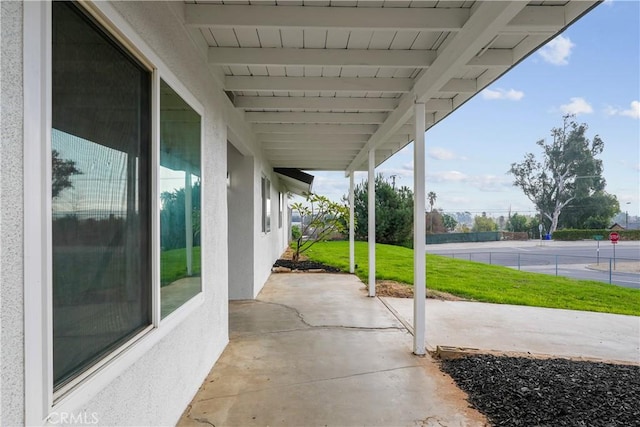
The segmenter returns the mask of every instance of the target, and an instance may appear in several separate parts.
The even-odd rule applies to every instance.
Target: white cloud
[[[378,170],[376,170],[376,174],[380,173],[384,175],[384,177],[388,179],[392,176],[396,176],[398,180],[399,179],[408,179],[412,182],[413,173],[413,169],[411,164],[411,168],[405,167],[409,165],[404,165],[399,168],[394,167],[390,168],[381,168]]]
[[[567,65],[569,56],[571,55],[571,50],[575,45],[570,39],[560,35],[552,40],[539,50],[539,54],[545,61],[555,65]]]
[[[512,181],[510,178],[492,175],[481,175],[479,176],[475,176],[470,184],[482,191],[489,192],[487,191],[495,192],[499,192],[512,187]]]
[[[577,115],[584,114],[589,114],[593,112],[593,108],[591,106],[584,98],[577,97],[570,98],[571,103],[561,105],[560,109],[563,114],[573,114]]]
[[[524,92],[513,89],[506,90],[499,88],[495,90],[489,89],[484,89],[481,93],[482,97],[487,100],[507,100],[518,101],[524,97]]]
[[[462,172],[456,171],[442,171],[440,172],[427,173],[427,182],[431,181],[440,183],[443,182],[465,182],[470,178]]]
[[[630,103],[630,109],[622,110],[608,105],[605,109],[605,113],[608,115],[616,115],[625,116],[637,119],[640,119],[640,101],[635,100]]]
[[[458,171],[453,170],[451,171],[443,171],[427,173],[426,178],[427,182],[439,183],[446,184],[444,183],[464,184],[465,186],[472,187],[484,192],[500,192],[508,190],[512,188],[512,183],[511,178],[486,174],[478,175],[467,175]]]
[[[429,149],[428,153],[429,157],[430,157],[437,160],[452,160],[457,158],[457,157],[454,152],[451,151],[441,147],[434,147]]]

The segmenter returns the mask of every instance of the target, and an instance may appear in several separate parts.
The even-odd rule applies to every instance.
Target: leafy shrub
[[[592,240],[594,235],[602,235],[605,240],[607,239],[612,230],[606,229],[565,229],[561,230],[556,230],[551,237],[555,240],[571,241],[584,240]],[[617,230],[620,236],[620,240],[623,241],[640,240],[640,230]]]

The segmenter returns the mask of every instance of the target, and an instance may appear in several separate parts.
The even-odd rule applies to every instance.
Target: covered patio
[[[425,132],[590,10],[597,1],[405,1],[185,2],[183,13],[185,26],[206,55],[212,74],[224,89],[232,105],[228,109],[228,140],[245,156],[257,146],[273,168],[293,168],[303,170],[343,171],[350,179],[351,243],[354,235],[353,211],[354,171],[368,171],[368,260],[375,260],[375,168],[413,141],[414,157],[414,219],[423,218],[425,210]],[[424,221],[416,220],[414,226],[414,278],[416,301],[423,301],[425,289]],[[425,354],[424,305],[417,302],[414,306],[414,354]],[[369,261],[369,296],[375,296],[375,261]],[[350,272],[354,271],[353,243]]]

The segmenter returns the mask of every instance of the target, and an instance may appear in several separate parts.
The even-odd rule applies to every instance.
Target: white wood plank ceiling
[[[590,0],[552,1],[250,1],[199,1],[184,1],[184,21],[190,33],[206,42],[209,66],[219,75],[236,109],[240,111],[253,136],[273,166],[317,170],[365,170],[369,150],[375,148],[378,165],[414,139],[413,106],[415,102],[425,102],[427,128],[441,120],[597,4]]]

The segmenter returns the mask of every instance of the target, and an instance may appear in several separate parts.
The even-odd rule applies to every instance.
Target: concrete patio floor
[[[446,301],[426,299],[426,347],[432,352],[439,346],[465,347],[489,351],[521,353],[536,355],[550,355],[575,359],[597,360],[640,364],[640,317],[603,313],[462,301]],[[381,297],[382,301],[412,330],[413,321],[413,299]]]
[[[438,367],[430,357],[417,357],[412,354],[412,336],[379,299],[367,297],[362,283],[355,276],[343,274],[273,274],[255,301],[230,302],[230,342],[177,425],[253,426],[485,426],[487,421],[481,414],[469,408],[464,395]]]
[[[464,395],[430,356],[420,357],[412,355],[412,299],[386,298],[368,298],[364,284],[354,276],[343,274],[273,274],[256,300],[231,302],[229,307],[230,342],[177,425],[250,426],[254,425],[313,426],[487,426],[486,420],[481,414],[469,408]],[[432,350],[437,346],[457,346],[504,352],[513,352],[640,363],[640,317],[469,302],[426,300],[426,332],[428,348]]]

